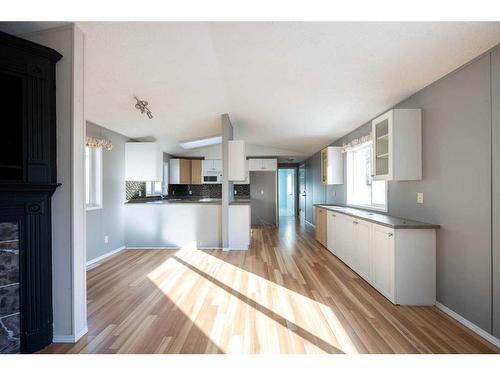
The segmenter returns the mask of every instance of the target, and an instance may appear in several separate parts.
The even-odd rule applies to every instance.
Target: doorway
[[[285,218],[293,218],[296,216],[297,208],[296,204],[297,198],[297,168],[280,168],[278,171],[278,190],[279,216]]]

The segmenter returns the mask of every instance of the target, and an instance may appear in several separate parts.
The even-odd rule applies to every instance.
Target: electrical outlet
[[[417,194],[417,203],[422,204],[424,203],[424,197],[422,192],[418,193]]]
[[[106,235],[104,237],[104,243],[108,243],[109,241],[109,237],[110,236]]]

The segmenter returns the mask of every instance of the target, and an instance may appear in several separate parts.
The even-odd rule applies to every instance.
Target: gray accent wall
[[[492,270],[493,274],[492,283],[493,308],[492,312],[493,318],[493,335],[500,338],[500,49],[496,49],[491,55],[492,89],[492,184],[492,224],[493,228],[492,233],[493,246],[492,259]]]
[[[395,108],[421,108],[423,116],[423,177],[422,181],[388,182],[388,213],[395,216],[439,224],[442,228],[437,231],[437,300],[441,303],[486,331],[500,338],[500,238],[499,234],[500,226],[500,50],[489,53],[435,83],[395,106]],[[324,187],[324,203],[346,205],[346,184]],[[370,121],[351,133],[334,142],[336,146],[370,132]],[[305,162],[311,170],[305,174],[314,178],[312,186],[321,186],[315,171],[319,166],[318,152]],[[424,204],[417,204],[416,199],[417,192],[424,192]],[[314,195],[322,195],[319,188],[313,189],[313,202],[317,203]]]
[[[120,134],[100,126],[87,122],[86,132],[88,136],[108,139],[112,141],[113,145],[113,149],[109,151],[103,150],[102,154],[103,158],[103,207],[100,209],[86,211],[86,232],[87,262],[121,247],[125,246],[124,227],[124,203],[126,199],[125,192],[125,144],[128,138]],[[104,238],[107,234],[109,242],[105,243]]]

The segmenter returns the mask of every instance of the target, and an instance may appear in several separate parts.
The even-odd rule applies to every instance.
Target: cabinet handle
[[[388,237],[393,237],[393,233],[388,233]]]

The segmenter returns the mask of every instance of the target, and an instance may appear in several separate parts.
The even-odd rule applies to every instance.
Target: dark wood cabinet
[[[0,273],[3,268],[1,262],[8,258],[9,279],[15,283],[2,281],[0,287],[12,302],[12,311],[0,311],[0,320],[9,318],[9,337],[3,337],[4,332],[0,331],[0,351],[29,353],[39,350],[52,342],[52,256],[51,233],[51,197],[57,187],[56,154],[56,103],[55,70],[57,61],[62,57],[58,52],[40,45],[0,32],[0,125],[3,143],[0,147],[0,229],[0,252],[9,252],[9,257],[0,254]],[[15,240],[10,237],[14,230],[16,234]],[[8,279],[0,274],[1,280]],[[18,288],[11,287],[17,283]],[[17,290],[18,296],[12,294]]]

